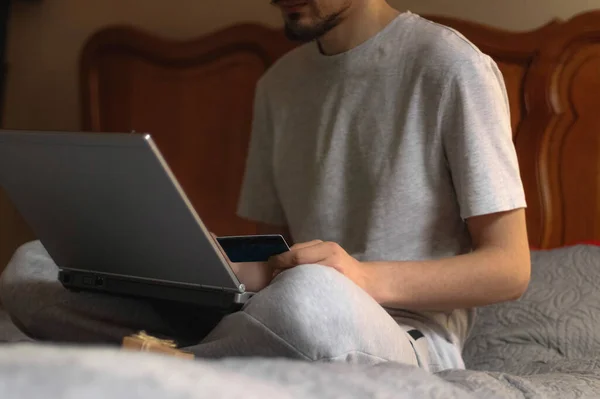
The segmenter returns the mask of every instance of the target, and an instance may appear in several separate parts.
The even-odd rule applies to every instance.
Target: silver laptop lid
[[[0,183],[58,266],[62,268],[91,271],[152,281],[219,288],[235,291],[244,291],[242,286],[216,246],[210,234],[196,213],[149,135],[134,134],[37,132],[0,130]]]

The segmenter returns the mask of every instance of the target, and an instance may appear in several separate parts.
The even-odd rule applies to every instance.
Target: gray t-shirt
[[[257,86],[252,137],[239,210],[240,216],[271,224],[288,226],[295,242],[319,239],[336,242],[361,261],[394,261],[436,259],[466,253],[472,249],[465,219],[474,216],[525,207],[525,200],[511,130],[508,100],[501,73],[494,62],[456,31],[407,12],[399,16],[375,36],[352,50],[331,57],[321,54],[316,43],[303,45],[281,58],[262,78]],[[446,340],[461,348],[473,322],[473,310],[460,309],[449,313],[418,313],[389,310],[397,318],[421,319],[441,331]]]

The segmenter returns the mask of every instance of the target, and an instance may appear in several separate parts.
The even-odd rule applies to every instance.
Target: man
[[[465,367],[460,352],[473,322],[473,308],[519,298],[528,285],[530,268],[524,213],[525,201],[512,139],[507,98],[498,66],[458,33],[408,12],[400,14],[383,0],[277,0],[273,3],[282,9],[288,37],[308,43],[286,55],[260,80],[256,92],[253,131],[239,211],[242,216],[264,223],[267,232],[288,231],[296,244],[291,251],[272,259],[263,278],[252,282],[262,289],[241,311],[227,316],[192,350],[200,356],[282,356],[314,361],[376,362],[397,360],[433,371]],[[187,333],[201,340],[200,320],[205,320],[205,313],[153,303],[93,295],[77,296],[56,285],[43,297],[31,278],[54,283],[55,266],[46,261],[20,263],[17,256],[3,277],[3,301],[26,331],[40,338],[88,341],[118,340],[125,334],[140,328],[178,338]],[[252,270],[235,264],[239,274]]]

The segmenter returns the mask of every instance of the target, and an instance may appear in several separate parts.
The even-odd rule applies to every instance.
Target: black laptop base
[[[194,287],[186,287],[150,282],[145,282],[124,278],[82,271],[60,269],[58,279],[65,288],[75,292],[80,291],[85,291],[127,297],[167,301],[215,309],[227,313],[234,312],[241,309],[242,305],[239,300],[240,294],[233,292],[223,291],[215,289],[202,289]]]

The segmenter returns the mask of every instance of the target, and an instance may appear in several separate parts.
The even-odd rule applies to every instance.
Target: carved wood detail
[[[219,233],[252,233],[255,227],[235,219],[231,214],[241,176],[250,126],[251,92],[260,74],[280,56],[295,46],[284,39],[280,31],[247,24],[231,27],[196,40],[181,43],[164,40],[131,28],[109,28],[95,35],[87,45],[82,58],[82,95],[84,128],[95,131],[141,129],[153,132],[193,200],[202,216],[210,219],[209,225]],[[600,121],[597,117],[600,99],[600,12],[589,12],[565,22],[554,21],[536,31],[515,33],[455,19],[436,16],[425,17],[456,29],[497,61],[505,77],[512,113],[512,127],[528,202],[527,218],[530,242],[533,247],[548,248],[585,240],[600,240]],[[214,151],[203,151],[203,146],[211,145]],[[151,106],[144,106],[142,100],[150,101]],[[166,95],[165,101],[152,100]],[[212,173],[198,172],[208,168]],[[125,107],[116,106],[122,100]]]
[[[103,30],[91,38],[83,53],[81,73],[83,113],[83,125],[86,130],[110,132],[127,132],[132,130],[151,133],[200,216],[216,234],[255,234],[258,226],[235,216],[235,211],[245,165],[247,147],[252,119],[252,106],[256,82],[273,62],[292,47],[282,35],[261,26],[242,25],[215,33],[201,39],[187,42],[166,41],[130,28],[114,27]]]

